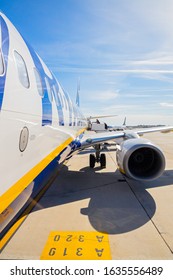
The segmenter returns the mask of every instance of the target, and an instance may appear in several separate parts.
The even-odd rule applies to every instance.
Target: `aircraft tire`
[[[100,162],[101,168],[106,168],[106,155],[105,154],[101,154],[100,158]]]
[[[95,155],[94,154],[90,154],[89,160],[89,164],[90,168],[94,168],[96,160]]]

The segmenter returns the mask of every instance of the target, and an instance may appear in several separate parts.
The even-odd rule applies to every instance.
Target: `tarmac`
[[[166,158],[166,170],[160,178],[150,182],[135,181],[124,177],[117,169],[116,158],[115,154],[116,146],[111,146],[104,150],[107,160],[107,167],[101,170],[98,163],[93,170],[89,168],[89,153],[94,151],[92,149],[88,149],[79,153],[64,163],[58,172],[54,181],[5,246],[0,255],[0,259],[30,259],[34,260],[45,259],[103,259],[126,260],[173,260],[173,254],[173,138],[173,133],[166,134],[158,133],[147,134],[146,137],[162,148]]]

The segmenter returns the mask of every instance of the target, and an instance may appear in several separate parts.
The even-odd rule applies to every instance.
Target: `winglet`
[[[123,123],[123,126],[126,126],[126,116]]]
[[[80,104],[80,99],[79,95],[80,87],[80,79],[78,79],[77,89],[76,100],[76,104],[79,108]]]

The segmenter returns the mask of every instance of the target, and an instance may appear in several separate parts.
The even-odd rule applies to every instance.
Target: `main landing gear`
[[[100,161],[100,165],[102,169],[105,168],[106,168],[106,157],[104,153],[101,153],[101,149],[100,144],[98,144],[94,146],[95,150],[95,156],[94,154],[90,154],[89,161],[90,168],[94,168],[95,166],[96,161],[98,164]]]

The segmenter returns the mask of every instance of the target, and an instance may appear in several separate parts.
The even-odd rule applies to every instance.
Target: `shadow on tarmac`
[[[59,176],[58,176],[49,190],[47,191],[45,196],[40,200],[38,205],[34,209],[33,211],[37,211],[43,209],[74,202],[85,199],[90,198],[89,204],[87,208],[79,209],[81,215],[87,215],[90,223],[96,231],[111,234],[118,234],[128,232],[136,229],[147,223],[153,216],[156,210],[156,205],[154,200],[147,190],[147,188],[153,188],[173,184],[173,170],[168,171],[159,179],[152,182],[135,182],[132,180],[125,180],[123,176],[122,176],[117,169],[115,172],[103,173],[96,172],[99,168],[93,169],[87,167],[83,168],[79,171],[74,171],[68,170],[68,167],[64,165]],[[68,216],[63,218],[68,219]]]

